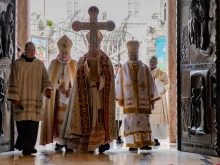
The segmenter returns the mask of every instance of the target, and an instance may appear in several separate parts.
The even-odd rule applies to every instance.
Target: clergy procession
[[[113,63],[109,55],[104,52],[101,47],[103,36],[102,31],[112,31],[116,28],[114,21],[100,22],[97,21],[97,16],[99,11],[97,7],[93,6],[89,8],[90,22],[82,22],[76,21],[72,23],[73,30],[79,32],[82,30],[87,30],[86,38],[88,45],[88,53],[82,54],[78,61],[71,57],[71,51],[73,44],[70,38],[66,35],[62,36],[57,43],[59,53],[56,58],[52,60],[48,68],[35,56],[36,47],[33,42],[26,43],[24,53],[13,62],[6,96],[8,100],[12,102],[15,109],[13,113],[18,135],[14,148],[22,152],[23,155],[30,155],[38,152],[35,146],[37,143],[37,138],[39,135],[39,145],[44,146],[50,144],[54,144],[54,150],[73,153],[78,151],[83,152],[95,152],[104,153],[111,149],[114,140],[120,146],[125,145],[131,153],[140,150],[151,150],[156,146],[160,146],[160,139],[167,139],[169,127],[169,116],[167,108],[167,101],[166,94],[169,88],[169,79],[167,73],[157,67],[158,61],[157,56],[152,56],[149,60],[149,66],[139,59],[140,42],[135,40],[127,41],[127,61],[123,64],[119,63]]]

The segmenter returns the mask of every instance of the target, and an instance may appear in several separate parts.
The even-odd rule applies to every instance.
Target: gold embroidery
[[[147,87],[147,86],[143,80],[141,84],[139,84],[139,86],[142,90],[143,92]]]
[[[80,115],[81,117],[82,133],[83,134],[89,134],[91,132],[90,129],[89,110],[87,96],[86,84],[85,79],[84,68],[84,64],[86,60],[85,56],[82,64],[77,71],[78,90],[79,98]]]
[[[104,123],[104,109],[98,109],[98,122],[99,124]]]
[[[110,141],[110,137],[109,122],[109,102],[110,90],[111,74],[108,64],[109,57],[103,52],[101,51],[99,52],[102,54],[100,60],[101,67],[103,72],[105,76],[105,80],[104,93],[104,113],[105,129],[105,135],[106,139],[104,140],[109,141]]]
[[[124,114],[135,113],[137,113],[137,110],[139,114],[151,114],[151,110],[150,107],[144,108],[135,109],[137,108],[135,107],[133,108],[124,108],[123,110]]]
[[[49,128],[53,128],[53,124],[54,120],[53,115],[54,117],[54,102],[55,96],[56,95],[52,94],[50,100],[50,112],[51,116],[50,120],[50,124]],[[53,71],[51,76],[51,80],[52,88],[55,89],[56,89],[54,86],[56,78],[56,74],[57,74],[60,62],[57,60],[55,62]],[[51,135],[50,139],[52,140],[53,139],[52,134]]]
[[[127,82],[124,87],[127,89],[125,90],[127,90],[133,86],[131,83]]]

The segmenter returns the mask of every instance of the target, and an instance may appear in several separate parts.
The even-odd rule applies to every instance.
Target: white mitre
[[[126,45],[128,50],[128,52],[134,53],[138,53],[139,51],[140,43],[137,41],[128,41]]]
[[[73,44],[71,40],[65,35],[62,37],[61,37],[57,43],[57,44],[59,51],[68,52],[70,52]]]

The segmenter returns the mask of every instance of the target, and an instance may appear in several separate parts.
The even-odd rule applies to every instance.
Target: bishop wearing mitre
[[[61,37],[57,44],[59,50],[59,54],[56,59],[52,60],[52,61],[48,69],[48,73],[51,79],[52,88],[54,89],[53,93],[50,99],[44,97],[44,107],[43,105],[44,113],[41,128],[41,135],[40,144],[45,145],[51,143],[56,142],[55,150],[62,150],[62,148],[66,148],[67,151],[72,151],[68,146],[68,139],[64,137],[64,132],[66,129],[66,125],[67,121],[66,120],[69,112],[67,108],[69,104],[70,95],[73,87],[76,76],[76,68],[77,62],[71,58],[70,54],[72,46],[72,41],[65,35]]]
[[[138,60],[139,47],[140,45],[138,41],[130,41],[127,43],[128,55],[128,62],[124,63],[116,77],[116,100],[119,105],[123,107],[124,117],[124,136],[126,139],[126,145],[130,151],[134,151],[139,148],[142,150],[149,150],[153,148],[149,147],[154,144],[150,122],[150,115],[152,110],[154,106],[154,102],[160,99],[155,83],[149,69],[147,65],[140,60]]]
[[[77,73],[75,86],[73,88],[72,94],[68,111],[70,111],[69,115],[69,119],[67,125],[66,136],[71,139],[71,149],[85,151],[93,151],[98,147],[101,154],[110,148],[109,142],[116,138],[115,117],[115,95],[114,76],[113,67],[109,56],[99,49],[95,55],[89,52],[82,56],[79,60],[77,66]],[[103,37],[99,30],[97,33],[97,39],[98,45],[100,45]],[[86,37],[90,45],[90,33],[88,33]]]

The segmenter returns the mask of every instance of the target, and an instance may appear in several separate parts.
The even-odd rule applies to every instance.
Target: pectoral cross
[[[90,80],[95,81],[99,80],[98,79],[98,69],[95,67],[98,67],[97,55],[99,54],[98,35],[98,30],[102,30],[113,31],[115,28],[115,23],[112,21],[103,22],[99,22],[97,21],[97,17],[99,13],[99,9],[97,7],[93,6],[89,8],[88,12],[90,16],[90,22],[84,22],[76,21],[72,23],[72,27],[74,31],[86,30],[90,30],[90,38],[89,45],[90,45],[88,54],[89,53],[91,55],[92,59],[90,62],[91,65],[89,66],[93,66],[90,69]]]

